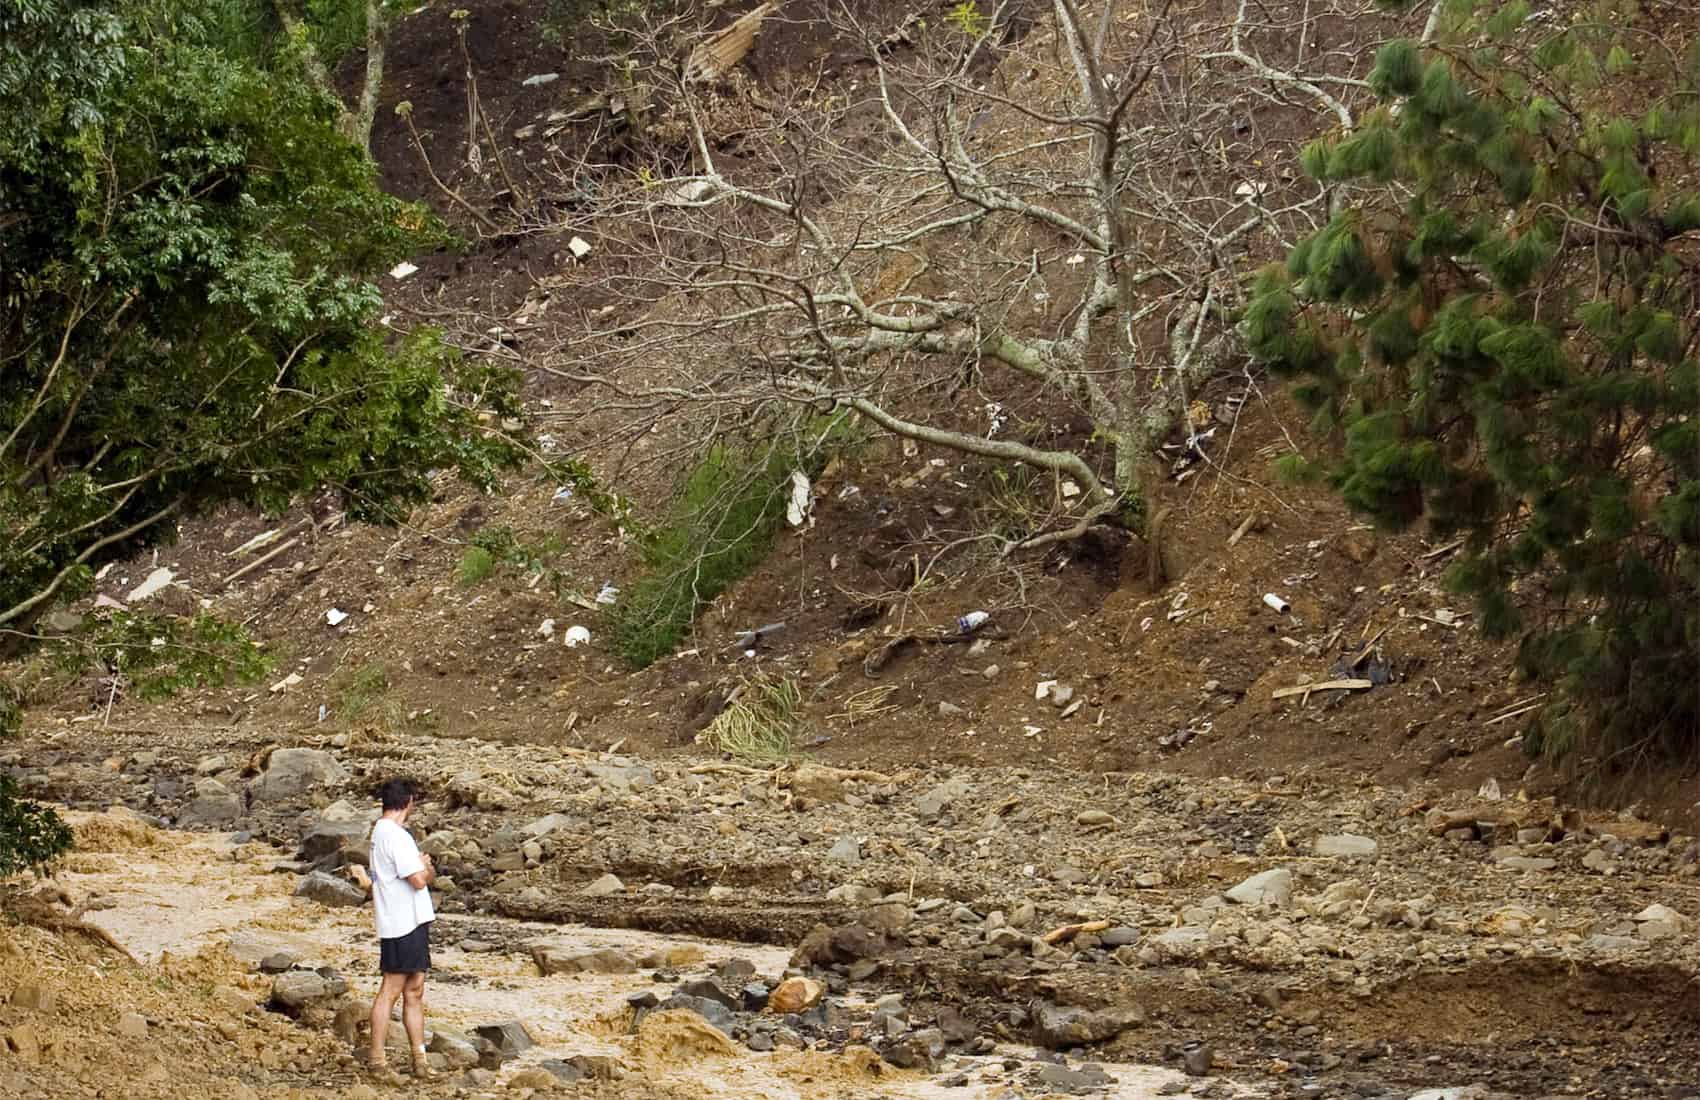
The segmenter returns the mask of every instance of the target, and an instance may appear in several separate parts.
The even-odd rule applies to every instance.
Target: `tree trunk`
[[[367,53],[365,75],[358,104],[352,112],[345,114],[343,131],[354,141],[369,152],[371,135],[381,92],[390,16],[382,0],[366,0],[366,22],[367,26],[366,47]]]

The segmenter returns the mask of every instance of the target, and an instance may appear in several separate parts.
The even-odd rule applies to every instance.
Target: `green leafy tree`
[[[339,131],[336,107],[287,66],[269,70],[231,49],[188,0],[96,4],[67,0],[0,0],[0,259],[0,657],[56,602],[86,590],[98,566],[172,534],[180,518],[228,501],[277,510],[302,493],[334,486],[355,518],[382,520],[427,497],[433,471],[451,469],[486,486],[519,455],[491,425],[515,412],[516,379],[506,371],[462,359],[425,333],[399,340],[376,323],[383,303],[373,280],[408,251],[432,245],[423,211],[379,192],[369,158]]]
[[[1328,475],[1350,505],[1395,530],[1425,518],[1439,536],[1462,535],[1466,544],[1448,582],[1476,599],[1488,635],[1521,637],[1520,663],[1529,674],[1555,678],[1561,689],[1539,715],[1528,742],[1557,755],[1596,735],[1601,748],[1623,752],[1649,747],[1690,755],[1700,748],[1700,411],[1695,322],[1700,313],[1700,193],[1693,170],[1700,145],[1700,47],[1661,42],[1659,25],[1626,0],[1597,3],[1572,21],[1531,19],[1528,4],[1444,0],[1431,42],[1392,41],[1382,49],[1370,79],[1381,104],[1351,132],[1328,135],[1304,151],[1306,171],[1339,187],[1333,220],[1294,249],[1285,268],[1261,276],[1243,331],[1259,357],[1298,376],[1297,394],[1317,411],[1316,427],[1342,433],[1343,448]]]

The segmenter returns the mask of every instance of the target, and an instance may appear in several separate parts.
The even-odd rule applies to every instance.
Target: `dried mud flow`
[[[75,816],[79,846],[49,880],[5,883],[0,930],[0,1097],[232,1100],[390,1096],[525,1097],[543,1062],[577,1058],[595,1070],[559,1093],[594,1100],[1120,1097],[1695,1100],[1700,1097],[1700,793],[1694,774],[1557,770],[1524,754],[1515,719],[1542,696],[1514,674],[1509,647],[1482,640],[1441,579],[1455,547],[1369,530],[1320,489],[1276,481],[1273,458],[1310,446],[1303,413],[1269,381],[1233,370],[1192,396],[1235,413],[1206,464],[1161,490],[1169,584],[1154,591],[1138,539],[1107,534],[1015,561],[945,547],[989,522],[995,470],[950,453],[879,438],[842,455],[815,480],[812,520],[703,612],[684,651],[636,674],[620,666],[596,592],[639,575],[631,539],[534,471],[480,496],[444,477],[433,500],[398,528],[351,527],[320,500],[278,519],[228,511],[186,522],[176,543],[101,575],[96,595],[122,600],[157,568],[173,573],[150,610],[211,612],[253,630],[274,663],[261,684],[194,689],[162,704],[127,698],[105,679],[38,677],[23,739],[0,747],[0,769]],[[299,899],[302,840],[323,822],[365,822],[374,783],[397,773],[423,778],[430,794],[414,825],[444,872],[429,1018],[447,1029],[522,1019],[539,1042],[501,1067],[398,1088],[363,1075],[327,1014],[271,1012],[260,960],[281,952],[344,976],[356,1001],[374,988],[370,912]],[[391,108],[406,98],[442,176],[477,203],[500,186],[454,162],[465,141],[467,90],[449,7],[427,4],[398,23],[373,147],[387,187],[450,215]],[[384,290],[402,320],[476,315],[475,336],[530,312],[518,354],[566,338],[572,309],[533,310],[533,283],[563,262],[561,233],[484,239],[466,251],[417,257],[418,275]],[[549,0],[490,0],[471,11],[465,38],[497,133],[536,124],[606,79],[599,48],[566,46],[538,32]],[[827,1008],[804,1023],[744,1012],[723,1033],[669,1011],[637,1019],[629,998],[708,978],[735,957],[768,982],[792,972],[823,983]],[[754,769],[721,759],[694,740],[742,677],[757,671],[800,684],[806,735],[786,763]],[[855,72],[810,0],[774,19],[748,61],[760,82],[804,61],[823,82]],[[666,453],[661,436],[599,451],[559,425],[597,414],[596,399],[537,373],[526,381],[528,421],[600,470]],[[477,585],[456,578],[473,534],[496,528],[550,551],[551,579],[505,564]],[[326,752],[337,772],[272,797],[265,782],[280,747]],[[540,974],[538,944],[632,960],[619,974]],[[1069,444],[1085,435],[1037,389],[1007,403]],[[543,194],[553,152],[516,138],[506,164]],[[900,1044],[933,1027],[951,1036],[937,1064],[914,1066]],[[278,555],[229,584],[252,539],[275,529]],[[1079,1046],[1044,1023],[1073,1013],[1107,1026]],[[1292,691],[1374,667],[1371,691]],[[659,475],[620,491],[659,507],[671,485]],[[912,13],[882,0],[857,13],[895,27]],[[749,653],[732,640],[765,623],[784,623]],[[950,637],[968,610],[991,613],[979,634]],[[568,626],[588,628],[590,644],[564,646]],[[359,858],[332,843],[321,862]]]

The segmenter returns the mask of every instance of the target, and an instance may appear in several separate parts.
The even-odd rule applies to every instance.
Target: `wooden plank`
[[[1306,694],[1317,691],[1342,690],[1349,691],[1368,690],[1374,687],[1373,681],[1365,679],[1340,679],[1311,684],[1298,685],[1275,690],[1272,697],[1277,699]]]

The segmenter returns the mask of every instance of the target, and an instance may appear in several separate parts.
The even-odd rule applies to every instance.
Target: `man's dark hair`
[[[383,783],[379,790],[379,796],[384,811],[388,812],[402,809],[419,796],[420,792],[418,785],[412,780],[404,778],[393,778]]]

